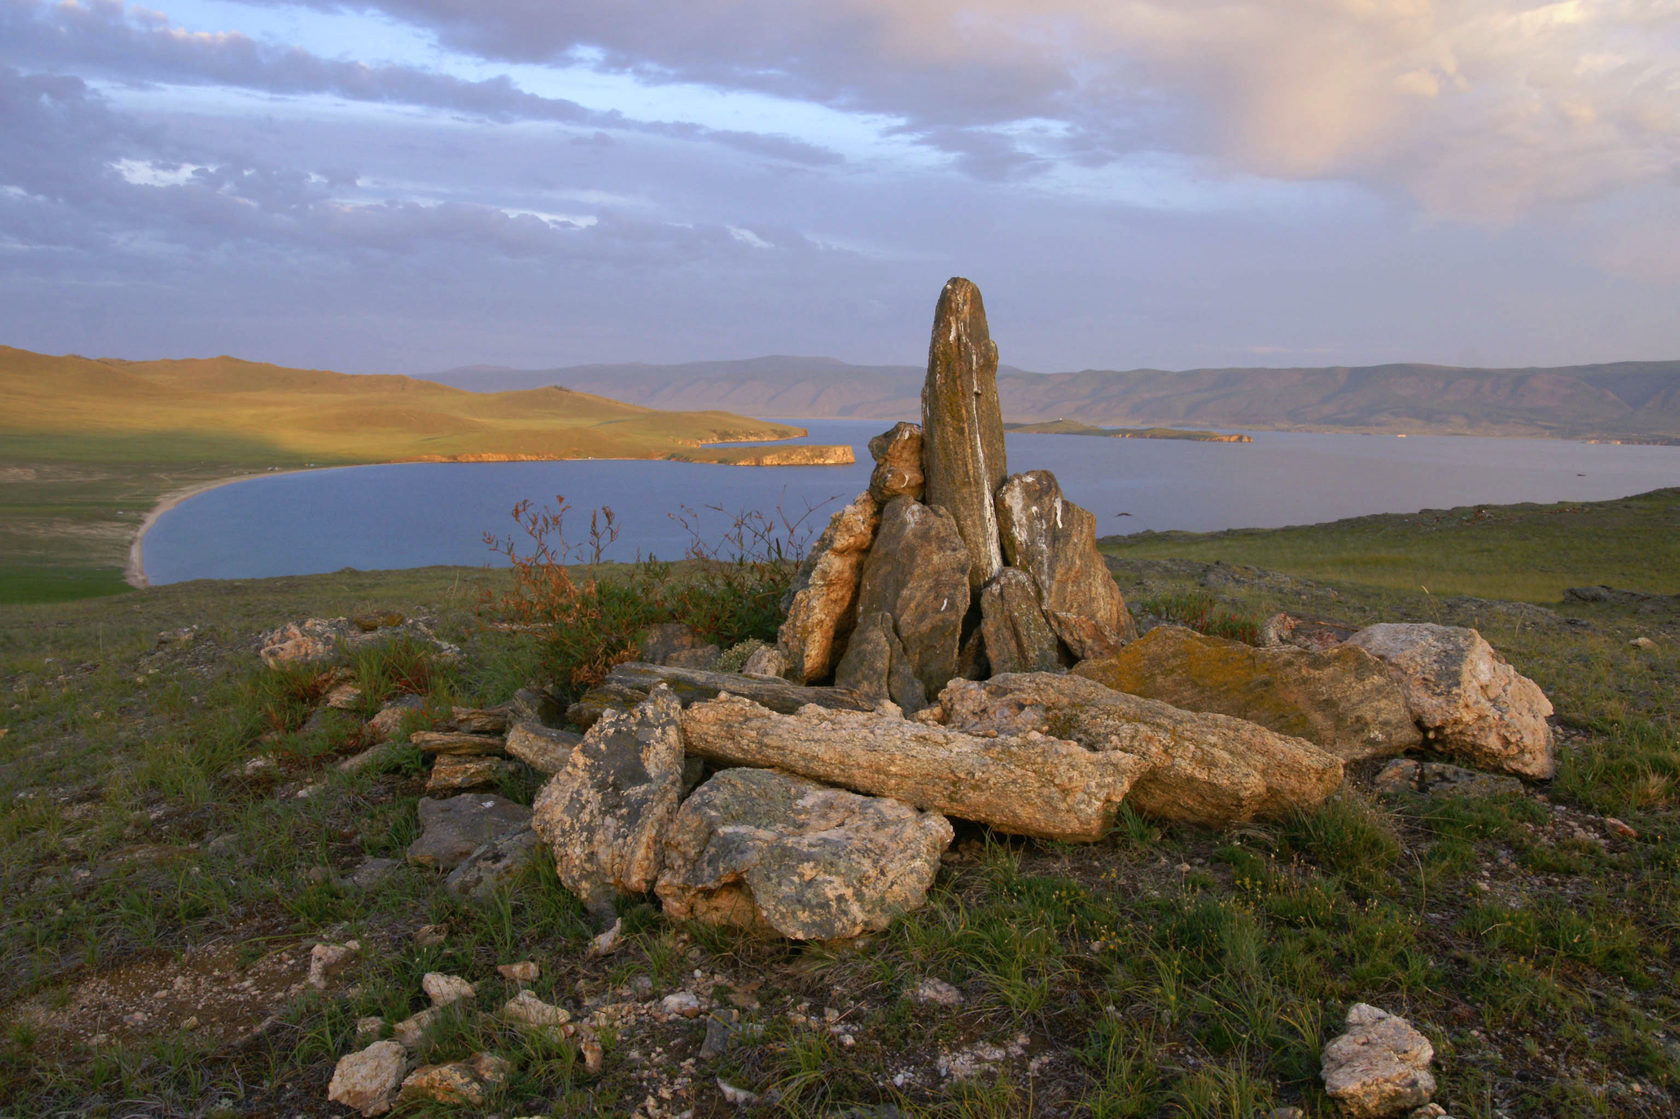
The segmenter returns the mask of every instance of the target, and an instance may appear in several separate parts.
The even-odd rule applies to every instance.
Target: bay
[[[571,507],[564,521],[568,545],[587,545],[590,512],[610,507],[619,531],[607,559],[681,559],[696,542],[728,556],[735,548],[725,537],[738,514],[755,511],[770,519],[775,535],[810,542],[832,512],[866,486],[870,468],[867,440],[889,425],[879,421],[798,421],[811,432],[802,442],[854,444],[858,461],[849,467],[747,467],[619,460],[358,466],[250,478],[199,493],[161,515],[143,540],[143,569],[152,583],[452,564],[506,563],[483,542],[486,532],[524,545],[510,511],[522,499],[553,508],[559,496]],[[1170,529],[1196,531],[1323,522],[1356,515],[1469,505],[1606,499],[1680,484],[1680,448],[1581,443],[1555,440],[1269,432],[1252,432],[1249,444],[1012,434],[1006,439],[1010,470],[1050,469],[1070,499],[1094,511],[1101,535]]]

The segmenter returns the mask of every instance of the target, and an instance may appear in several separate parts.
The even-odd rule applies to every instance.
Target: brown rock
[[[941,816],[886,798],[864,797],[766,769],[730,769],[717,774],[685,801],[665,841],[664,869],[656,888],[667,916],[779,933],[790,938],[826,940],[885,928],[895,916],[920,906],[953,834],[949,823]]]
[[[787,659],[786,678],[804,685],[827,677],[839,655],[836,644],[845,640],[855,619],[860,575],[880,521],[880,505],[865,491],[834,516],[799,569],[784,604],[788,616],[778,631],[777,647]]]
[[[1222,713],[1260,724],[1279,733],[1304,738],[1347,760],[1397,755],[1422,743],[1400,689],[1381,662],[1360,648],[1342,645],[1320,653],[1288,645],[1260,648],[1174,626],[1158,626],[1110,656],[1081,662],[1073,671],[1124,693],[1162,701],[1187,710]]]
[[[407,850],[408,862],[447,871],[453,870],[484,844],[516,834],[530,826],[530,809],[492,794],[484,793],[463,793],[446,799],[420,798],[417,808],[422,834]]]
[[[922,394],[924,501],[949,511],[969,554],[967,577],[971,589],[977,590],[1003,566],[993,497],[1007,473],[1003,427],[996,383],[998,351],[990,336],[979,289],[970,281],[953,277],[944,287],[935,313],[927,374]]]
[[[410,736],[409,741],[424,753],[488,756],[503,754],[504,744],[500,735],[466,733],[450,731],[417,731]]]
[[[1367,650],[1388,665],[1403,691],[1409,710],[1433,748],[1465,760],[1477,768],[1491,769],[1548,780],[1555,771],[1553,735],[1546,719],[1554,710],[1538,686],[1503,660],[1474,629],[1420,624],[1379,624],[1365,628],[1348,639],[1347,644]]]
[[[607,710],[629,711],[642,702],[657,683],[667,684],[685,706],[694,701],[713,698],[723,692],[739,695],[777,711],[792,712],[808,704],[851,710],[871,710],[875,703],[846,689],[832,687],[800,686],[782,679],[628,662],[613,667],[603,684],[589,691],[568,709],[568,718],[576,725],[588,728]]]
[[[341,1058],[335,1068],[328,1090],[328,1100],[352,1108],[369,1117],[383,1114],[391,1110],[406,1067],[407,1056],[403,1045],[397,1041],[388,1040],[375,1042],[361,1050]]]
[[[518,773],[518,766],[503,758],[444,754],[437,757],[428,778],[425,791],[428,796],[495,787],[504,779]]]
[[[615,890],[638,894],[651,888],[660,868],[660,840],[677,811],[681,788],[684,754],[679,722],[680,703],[668,687],[659,685],[633,713],[608,712],[592,727],[565,767],[544,785],[534,804],[533,827],[554,851],[559,880],[590,904],[610,903]]]
[[[1398,758],[1385,765],[1373,778],[1373,788],[1380,794],[1420,793],[1425,795],[1476,798],[1525,795],[1526,790],[1521,780],[1512,776],[1484,773],[1444,763]]]
[[[1428,1103],[1437,1086],[1429,1067],[1433,1054],[1431,1042],[1404,1019],[1376,1007],[1359,1002],[1347,1012],[1346,1031],[1328,1043],[1322,1055],[1321,1073],[1327,1093],[1351,1119],[1383,1119]]]
[[[953,681],[939,696],[949,728],[970,733],[1017,735],[1040,732],[1071,740],[1093,751],[1116,752],[1129,756],[1137,774],[1128,799],[1138,810],[1160,818],[1216,826],[1313,807],[1342,784],[1343,761],[1306,740],[1278,734],[1252,723],[1224,715],[1188,712],[1157,701],[1126,695],[1080,676],[1044,673],[1004,674],[983,682]]]
[[[542,773],[549,775],[559,772],[566,764],[582,738],[580,734],[552,729],[539,723],[520,721],[508,729],[504,742],[505,752]]]
[[[504,1081],[513,1068],[506,1060],[487,1053],[478,1053],[471,1060],[439,1065],[426,1065],[416,1070],[403,1080],[401,1095],[404,1100],[427,1101],[448,1105],[481,1108],[488,1102],[490,1092]]]
[[[845,654],[836,670],[835,685],[872,700],[889,699],[908,715],[927,706],[926,692],[917,678],[894,628],[892,617],[884,612],[876,612],[861,618],[851,637]]]
[[[1132,756],[1096,751],[1033,731],[980,738],[952,729],[879,714],[805,709],[793,716],[779,714],[732,696],[690,706],[682,715],[684,737],[690,751],[713,761],[738,765],[774,767],[809,778],[987,824],[1002,831],[1069,841],[1091,841],[1102,837],[1136,777],[1149,767]]]
[[[912,667],[928,695],[935,694],[956,673],[959,640],[970,597],[968,574],[970,558],[950,514],[943,509],[918,503],[906,496],[893,497],[882,512],[877,542],[863,566],[857,610],[860,617],[882,612],[889,614]]]
[[[506,731],[509,723],[507,708],[476,709],[456,706],[451,709],[450,728],[459,732],[476,734],[499,735]]]
[[[904,495],[918,500],[923,496],[924,484],[922,457],[922,430],[919,425],[901,422],[888,431],[871,439],[868,447],[876,463],[871,477],[869,489],[872,496],[883,505],[894,496]]]
[[[1038,588],[1039,601],[1051,628],[1079,659],[1107,655],[1135,635],[1135,628],[1118,587],[1096,547],[1095,518],[1090,512],[1065,499],[1051,471],[1032,471],[1008,478],[997,491],[996,506],[1003,551],[1009,565],[1030,574]]]
[[[1060,646],[1039,605],[1037,589],[1031,577],[1017,569],[1006,566],[980,591],[981,629],[991,674],[1056,670],[1061,667]]]

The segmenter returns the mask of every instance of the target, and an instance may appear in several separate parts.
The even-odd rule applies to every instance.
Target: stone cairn
[[[796,684],[832,683],[871,699],[889,698],[907,715],[922,709],[954,678],[983,679],[995,674],[1057,670],[1113,652],[1136,634],[1129,612],[1096,547],[1095,516],[1067,499],[1049,470],[1008,475],[996,377],[998,358],[977,286],[955,277],[946,284],[936,310],[919,426],[901,422],[869,443],[876,464],[868,489],[835,516],[800,569],[784,605],[788,617],[777,635],[781,674]]]

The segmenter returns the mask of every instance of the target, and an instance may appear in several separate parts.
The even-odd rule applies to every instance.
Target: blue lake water
[[[612,508],[621,532],[607,559],[682,558],[694,538],[672,515],[694,509],[702,541],[715,545],[735,513],[756,509],[806,517],[807,536],[814,536],[832,511],[866,486],[871,463],[866,441],[890,425],[881,421],[795,421],[811,431],[805,442],[854,444],[859,462],[851,467],[747,467],[613,460],[471,464],[410,464],[352,467],[252,478],[196,495],[160,517],[143,542],[144,570],[153,583],[433,565],[497,563],[482,537],[516,530],[509,512],[521,499],[552,506],[559,495],[573,508],[566,521],[568,541],[584,540],[591,509]],[[1605,499],[1680,484],[1680,447],[1598,445],[1552,440],[1254,432],[1250,444],[1010,434],[1007,447],[1010,470],[1052,469],[1070,498],[1097,514],[1099,534],[1175,529],[1197,531],[1321,522],[1349,516],[1471,504]]]

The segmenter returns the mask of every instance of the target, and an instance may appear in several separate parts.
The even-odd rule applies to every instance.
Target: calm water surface
[[[811,430],[805,442],[854,444],[859,462],[851,467],[745,467],[642,461],[589,461],[474,464],[409,464],[342,468],[244,480],[189,499],[160,518],[144,541],[144,570],[153,583],[449,564],[481,565],[498,559],[482,542],[486,531],[502,537],[515,528],[509,512],[522,499],[553,505],[561,495],[573,509],[567,520],[567,539],[584,540],[591,510],[605,505],[615,512],[622,532],[607,558],[681,558],[694,538],[672,516],[693,509],[704,541],[715,545],[734,512],[778,509],[793,519],[815,507],[805,523],[813,536],[832,511],[866,486],[871,463],[866,441],[890,425],[880,421],[794,421]],[[1171,529],[1198,531],[1311,523],[1358,515],[1470,504],[1605,499],[1680,484],[1680,447],[1613,446],[1546,440],[1254,432],[1251,445],[1014,434],[1006,440],[1010,470],[1052,469],[1071,499],[1096,513],[1100,535]]]

